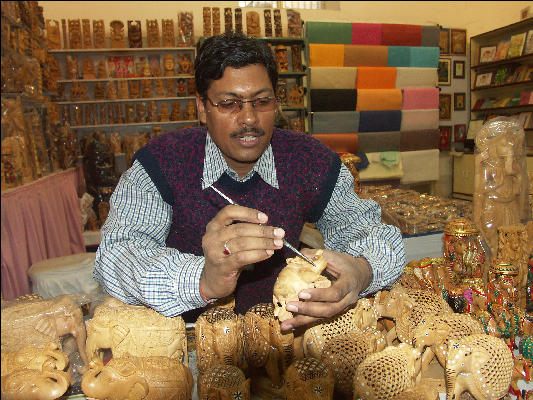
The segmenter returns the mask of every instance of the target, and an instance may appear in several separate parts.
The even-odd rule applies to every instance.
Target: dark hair
[[[227,32],[218,36],[210,37],[204,41],[199,50],[194,65],[195,71],[196,89],[200,97],[205,100],[207,95],[207,91],[212,81],[220,79],[227,67],[239,68],[254,64],[260,64],[265,66],[273,88],[275,92],[278,78],[277,66],[272,52],[266,43],[251,37],[247,37],[241,33]]]

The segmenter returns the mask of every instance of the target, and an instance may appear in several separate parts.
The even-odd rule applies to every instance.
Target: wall
[[[390,1],[371,2],[367,1],[340,1],[340,10],[299,10],[304,21],[318,20],[323,21],[355,22],[398,23],[429,25],[439,24],[445,27],[466,28],[469,36],[475,35],[519,21],[520,10],[531,5],[531,1],[420,1],[406,1],[402,2]],[[238,1],[179,1],[131,1],[127,2],[117,1],[39,1],[39,5],[44,8],[44,17],[52,19],[75,18],[103,19],[106,27],[113,18],[125,21],[129,19],[138,19],[144,22],[145,19],[177,18],[178,11],[192,11],[194,16],[195,36],[202,36],[202,6],[238,8]],[[245,13],[250,8],[243,8],[243,21]],[[283,21],[284,31],[287,21]],[[286,18],[285,12],[281,15]]]

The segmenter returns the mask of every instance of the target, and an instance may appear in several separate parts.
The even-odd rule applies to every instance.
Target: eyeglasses
[[[251,103],[254,110],[261,112],[272,111],[277,107],[278,99],[274,97],[262,97],[251,100],[230,99],[226,99],[221,101],[217,103],[213,103],[206,95],[207,100],[222,113],[228,114],[229,113],[237,113],[242,110],[245,103]]]

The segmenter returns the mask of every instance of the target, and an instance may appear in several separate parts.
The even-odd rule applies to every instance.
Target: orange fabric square
[[[356,111],[373,111],[396,110],[401,110],[402,106],[402,93],[401,89],[357,89],[357,98]]]
[[[336,67],[340,67],[344,66],[344,44],[324,44],[310,43],[309,46],[309,58],[311,67],[321,67],[325,66]]]
[[[358,67],[357,71],[356,88],[361,89],[391,89],[395,88],[396,82],[396,67]]]

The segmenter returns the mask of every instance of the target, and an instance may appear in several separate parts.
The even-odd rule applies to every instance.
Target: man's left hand
[[[321,319],[333,317],[343,312],[358,301],[359,294],[368,287],[372,279],[372,270],[365,258],[356,258],[344,253],[325,250],[323,254],[328,263],[326,270],[334,279],[331,286],[327,288],[315,288],[302,290],[299,294],[300,301],[287,303],[286,309],[294,314],[294,318],[286,320],[281,323],[281,330],[286,331],[310,324]],[[302,253],[311,259],[315,253],[315,250],[303,248]]]

